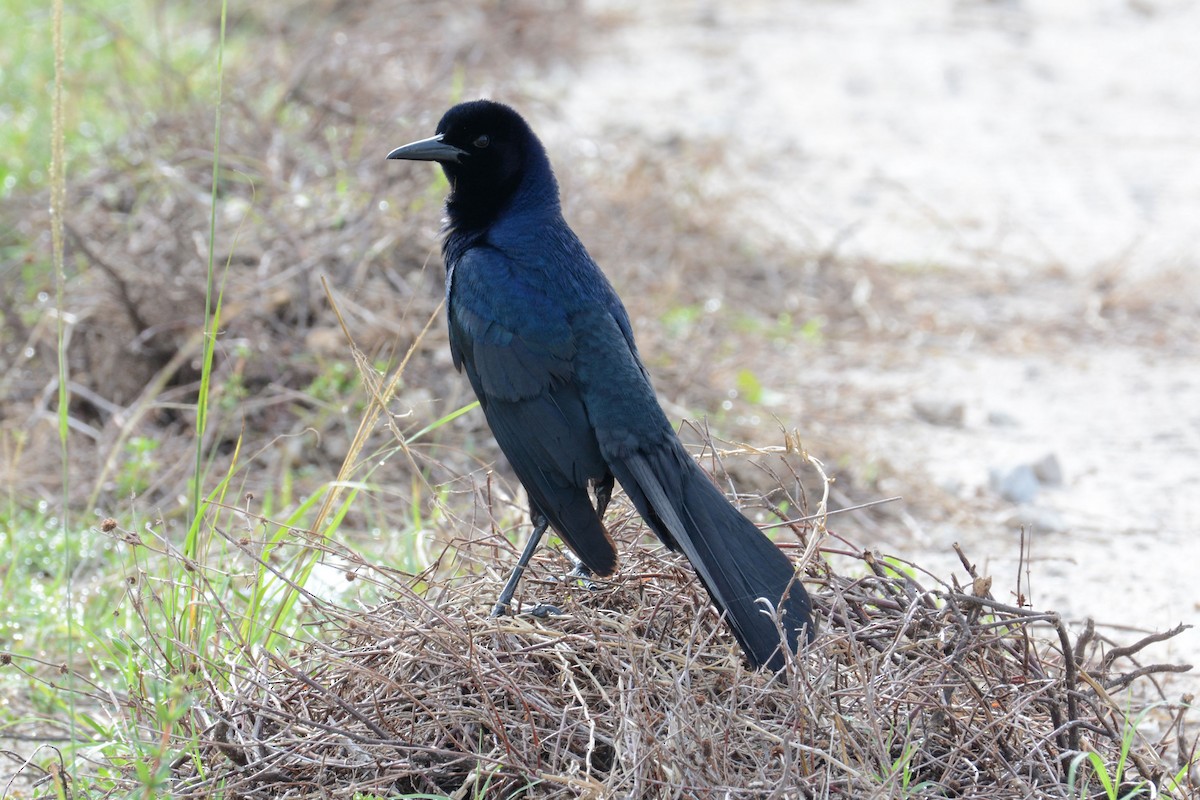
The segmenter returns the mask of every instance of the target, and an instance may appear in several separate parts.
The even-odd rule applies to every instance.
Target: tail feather
[[[753,666],[779,670],[784,666],[780,635],[773,614],[778,614],[788,648],[794,653],[805,637],[812,639],[811,602],[789,559],[756,526],[734,508],[676,440],[666,447],[633,453],[611,467],[638,510],[665,543],[687,556],[718,609],[725,612],[734,633]]]

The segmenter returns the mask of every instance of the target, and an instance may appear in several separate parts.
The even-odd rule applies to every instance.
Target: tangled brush
[[[457,578],[395,578],[390,601],[364,611],[326,607],[325,637],[290,658],[264,656],[200,712],[202,758],[179,764],[174,796],[205,797],[219,787],[236,797],[353,797],[412,793],[440,797],[756,797],[936,795],[1006,798],[1062,796],[1089,777],[1080,754],[1095,754],[1109,774],[1122,774],[1127,787],[1177,788],[1194,779],[1195,741],[1183,732],[1186,703],[1167,715],[1154,743],[1136,734],[1132,702],[1112,695],[1187,667],[1138,664],[1141,649],[1178,633],[1181,628],[1119,648],[1097,636],[1091,624],[1074,639],[1057,615],[1001,603],[959,550],[971,586],[915,577],[918,571],[868,553],[826,548],[808,580],[821,621],[818,639],[777,675],[747,670],[735,643],[683,559],[636,538],[622,543],[623,569],[608,583],[591,587],[561,581],[566,562],[544,549],[527,574],[526,595],[554,601],[562,613],[543,618],[486,616],[500,584],[466,573],[499,557],[494,539],[459,544]],[[633,531],[628,515],[617,531]]]

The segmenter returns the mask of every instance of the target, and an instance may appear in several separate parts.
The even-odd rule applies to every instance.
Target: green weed
[[[1132,784],[1125,780],[1130,764],[1130,754],[1140,726],[1147,715],[1157,706],[1151,705],[1132,718],[1128,708],[1125,713],[1120,746],[1115,763],[1110,764],[1097,752],[1083,752],[1076,755],[1072,760],[1068,770],[1067,787],[1070,796],[1082,800],[1089,800],[1094,797],[1101,797],[1107,800],[1134,800],[1138,798],[1150,798],[1158,796],[1158,790],[1144,779]],[[1182,789],[1191,765],[1187,765],[1166,778],[1166,789],[1173,791]],[[1100,786],[1101,794],[1093,794],[1089,774]]]

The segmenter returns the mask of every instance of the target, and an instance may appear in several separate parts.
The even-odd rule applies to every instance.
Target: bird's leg
[[[520,579],[548,526],[549,522],[545,516],[539,513],[534,518],[535,526],[517,563],[510,575],[491,613],[491,617],[499,617],[506,613],[508,609]]]
[[[596,483],[595,488],[597,517],[602,521],[608,505],[611,499],[615,479],[613,475],[609,474]]]
[[[596,505],[596,512],[602,523],[607,506],[611,499],[615,479],[611,474],[596,483],[595,487]],[[596,590],[601,587],[591,580],[592,573],[581,561],[575,560],[573,570],[565,577],[579,579],[584,587],[591,590]]]
[[[510,575],[491,613],[490,617],[499,617],[507,612],[519,581],[549,524],[545,515],[537,514],[534,518],[535,527],[516,565]],[[597,482],[595,488],[597,516],[602,519],[612,496],[615,480],[613,476],[609,475]],[[585,588],[592,589],[600,588],[591,578],[592,573],[581,561],[575,560],[573,568],[566,578],[579,578]],[[530,615],[542,617],[563,612],[555,606],[546,604],[539,604],[529,611]]]

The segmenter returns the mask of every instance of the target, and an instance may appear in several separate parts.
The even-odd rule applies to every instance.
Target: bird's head
[[[533,177],[549,181],[544,186],[534,187],[557,205],[557,191],[543,147],[522,117],[508,106],[490,100],[478,100],[455,105],[444,114],[437,126],[435,136],[399,147],[388,154],[387,159],[435,161],[441,165],[451,186],[451,194],[447,202],[451,226],[482,227],[493,221],[510,203],[527,178]]]

